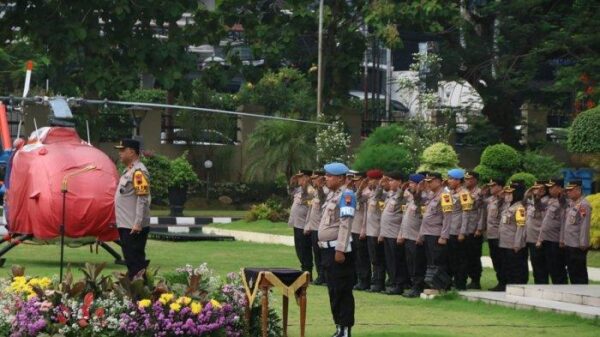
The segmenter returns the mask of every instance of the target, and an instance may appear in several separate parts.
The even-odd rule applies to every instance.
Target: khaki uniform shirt
[[[136,223],[144,227],[149,226],[150,212],[150,204],[151,198],[148,186],[147,195],[138,195],[134,186],[134,175],[138,170],[142,173],[149,185],[149,174],[145,165],[138,160],[133,163],[124,173],[120,178],[116,191],[115,198],[115,209],[117,228],[132,228]]]
[[[402,238],[415,241],[418,239],[422,220],[422,215],[420,207],[417,203],[412,193],[406,191],[405,194],[406,205],[404,206],[405,210],[403,214],[401,228],[399,237]]]
[[[547,203],[549,198],[545,196],[540,199],[528,200],[527,207],[526,238],[527,236],[526,243],[536,243],[539,237],[543,219],[546,212]]]
[[[592,208],[589,202],[582,196],[579,200],[570,202],[569,207],[566,212],[566,218],[564,224],[564,244],[569,247],[576,247],[578,248],[583,247],[588,248],[590,245],[590,223]]]
[[[291,207],[290,214],[288,222],[288,226],[301,229],[304,229],[307,220],[309,201],[311,197],[309,195],[308,190],[299,186],[293,189],[293,202]]]
[[[307,220],[304,229],[306,231],[314,231],[318,230],[319,224],[322,214],[322,201],[325,202],[326,194],[323,188],[316,188],[318,189],[313,189],[311,195],[313,197],[309,201],[309,207]]]
[[[328,195],[324,204],[323,213],[319,226],[318,233],[318,238],[320,242],[337,241],[336,251],[347,252],[351,252],[351,223],[354,215],[355,209],[354,205],[355,201],[355,197],[353,192],[343,187],[335,191],[331,191]],[[347,205],[344,199],[349,196],[354,199]],[[343,206],[339,206],[343,203]]]
[[[357,203],[355,215],[352,224],[352,233],[357,234],[366,233],[367,204],[369,198],[370,192],[367,187],[363,189],[357,197]]]
[[[508,249],[521,248],[525,247],[526,241],[526,234],[525,225],[527,216],[525,207],[521,202],[517,202],[505,209],[502,213],[499,229],[499,247]]]
[[[384,203],[384,196],[382,187],[377,187],[375,191],[371,191],[367,204],[367,214],[366,235],[373,237],[379,237],[380,233],[380,226],[381,214],[383,209]]]
[[[443,204],[449,201],[452,204],[446,209],[443,208],[444,214],[444,227],[449,227],[449,234],[454,236],[458,236],[461,228],[463,211],[460,199],[460,195],[465,191],[461,188],[456,189],[458,190],[442,193],[442,202]]]
[[[562,231],[565,218],[566,205],[561,203],[558,198],[549,198],[547,203],[538,238],[540,242],[544,241],[555,242],[557,243],[563,241],[564,235],[563,231]]]
[[[419,235],[422,239],[424,235],[438,236],[443,236],[443,228],[444,216],[442,211],[441,202],[441,196],[443,191],[441,190],[436,193],[430,193],[428,199],[425,203],[425,209]],[[448,238],[449,232],[449,226],[448,228],[444,238]]]
[[[484,224],[483,213],[484,215],[483,207],[484,203],[480,187],[475,187],[473,190],[463,189],[459,196],[463,212],[460,234],[465,235],[473,234],[478,230],[483,230]]]
[[[399,234],[402,221],[402,214],[403,192],[400,188],[397,192],[389,191],[388,196],[384,203],[384,208],[381,215],[380,236],[386,238],[391,238],[396,239]]]

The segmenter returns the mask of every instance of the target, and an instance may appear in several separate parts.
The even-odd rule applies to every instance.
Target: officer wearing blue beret
[[[352,291],[356,280],[354,254],[351,247],[351,227],[356,207],[356,197],[354,192],[345,185],[346,175],[349,170],[347,166],[341,163],[331,163],[324,166],[326,177],[326,185],[330,191],[323,206],[323,214],[319,226],[318,234],[321,251],[321,259],[327,283],[333,319],[337,327],[334,337],[351,337],[351,329],[354,324],[354,317],[355,305]]]

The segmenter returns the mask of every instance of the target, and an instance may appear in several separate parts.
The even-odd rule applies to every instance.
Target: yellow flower
[[[141,308],[146,308],[150,306],[151,304],[151,300],[147,299],[143,299],[143,300],[138,301],[138,307]]]
[[[178,303],[171,303],[170,305],[170,309],[176,312],[177,312],[181,309],[181,305]]]
[[[213,307],[217,309],[220,309],[222,307],[220,303],[214,299],[213,298],[210,302],[212,306]]]
[[[182,305],[186,306],[190,304],[192,300],[190,297],[182,296],[177,299],[177,303],[181,304]]]
[[[173,299],[174,295],[171,293],[164,293],[160,295],[159,301],[164,305],[165,305],[171,301]]]
[[[200,303],[193,301],[190,306],[191,310],[192,313],[197,315],[198,314],[200,313],[202,309],[202,305]]]
[[[26,278],[23,276],[18,276],[13,278],[13,284],[18,284],[20,283],[25,284],[26,282]]]

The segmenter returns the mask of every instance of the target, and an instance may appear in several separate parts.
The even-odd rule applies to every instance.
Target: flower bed
[[[57,279],[29,277],[25,275],[23,268],[13,266],[11,279],[0,279],[0,336],[23,337],[45,336],[50,337],[110,337],[123,336],[156,337],[187,336],[216,336],[241,337],[253,334],[252,327],[243,319],[247,302],[239,274],[229,273],[224,281],[203,264],[196,268],[188,265],[171,273],[158,277],[156,272],[143,274],[130,281],[123,273],[105,277],[101,273],[105,265],[88,265],[82,270],[85,276],[82,280],[74,281],[71,272],[67,271],[64,282],[58,284]],[[273,320],[277,324],[277,316]]]

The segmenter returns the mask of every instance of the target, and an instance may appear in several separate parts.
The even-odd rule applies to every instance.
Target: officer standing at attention
[[[467,171],[464,176],[465,184],[465,188],[460,196],[460,200],[463,212],[462,220],[462,224],[459,237],[459,241],[464,241],[465,252],[467,261],[467,276],[471,278],[471,283],[466,287],[469,289],[481,289],[480,281],[482,272],[482,266],[481,262],[483,238],[482,234],[484,226],[483,212],[483,199],[481,190],[478,186],[479,174],[473,171]]]
[[[367,215],[366,230],[368,250],[372,266],[371,292],[381,292],[385,290],[385,259],[383,243],[379,243],[381,213],[384,202],[383,200],[384,196],[383,187],[380,182],[383,175],[382,171],[376,169],[367,171],[368,185],[370,192],[367,204]]]
[[[356,212],[352,224],[352,246],[355,253],[356,263],[357,283],[354,288],[356,290],[366,290],[370,289],[371,275],[371,264],[368,251],[366,236],[366,219],[367,203],[369,196],[366,175],[363,171],[354,175],[353,184],[357,200]]]
[[[567,200],[563,193],[564,180],[559,178],[557,179],[550,179],[546,184],[549,194],[549,198],[547,202],[546,209],[541,225],[539,236],[536,243],[536,247],[540,247],[544,252],[545,265],[553,284],[568,284],[568,279],[566,270],[564,249],[560,247],[561,238],[565,235],[562,230],[565,212],[567,208]]]
[[[406,262],[404,247],[397,243],[397,239],[399,235],[402,222],[402,207],[404,203],[404,192],[402,188],[403,182],[406,180],[401,172],[388,172],[384,174],[384,178],[387,182],[389,189],[382,213],[381,220],[381,229],[379,242],[383,242],[386,265],[390,279],[391,287],[385,291],[389,295],[401,295],[405,288],[409,288],[410,284]]]
[[[411,174],[409,177],[409,185],[404,194],[406,202],[404,209],[401,228],[397,241],[398,244],[404,247],[408,272],[412,283],[412,288],[403,294],[404,297],[412,298],[419,297],[424,288],[424,282],[426,266],[426,261],[424,249],[422,245],[417,245],[417,241],[422,219],[421,207],[422,201],[422,193],[421,188],[424,176],[420,174]]]
[[[293,197],[293,202],[291,208],[288,222],[288,226],[293,228],[294,232],[294,241],[296,254],[301,266],[301,271],[308,271],[312,275],[313,263],[311,238],[310,233],[305,234],[304,229],[306,224],[308,213],[308,209],[311,197],[309,191],[309,178],[312,174],[312,171],[306,170],[300,170],[297,174],[292,177],[290,183],[290,193]]]
[[[486,207],[485,210],[485,225],[484,229],[486,233],[490,255],[497,280],[497,285],[489,290],[492,291],[505,291],[506,282],[504,275],[502,261],[502,253],[499,247],[499,227],[504,205],[503,189],[505,182],[502,178],[496,178],[490,180],[483,193],[489,192],[489,196],[485,200]]]
[[[505,275],[506,284],[527,284],[529,278],[527,258],[526,240],[526,232],[525,227],[527,214],[523,200],[525,192],[525,184],[521,181],[514,181],[504,189],[505,204],[509,205],[502,213],[499,229],[499,247],[501,248],[503,259],[503,271]]]
[[[146,259],[145,250],[149,229],[150,195],[149,172],[139,158],[140,152],[140,142],[132,139],[123,139],[115,148],[119,150],[119,156],[120,160],[126,168],[119,181],[115,196],[115,205],[116,221],[122,250],[128,271],[128,275],[130,279],[145,271],[149,263]]]
[[[525,193],[525,201],[527,210],[526,233],[526,242],[528,251],[530,258],[533,271],[534,284],[549,284],[549,275],[546,263],[545,255],[546,253],[542,245],[537,245],[538,240],[540,235],[540,231],[546,210],[548,199],[546,195],[546,188],[544,184],[536,181],[534,185]]]
[[[427,263],[427,267],[436,266],[442,271],[447,272],[448,268],[447,242],[449,235],[449,226],[443,226],[444,220],[444,216],[441,203],[441,196],[443,192],[443,182],[441,174],[433,172],[428,174],[424,180],[427,184],[429,191],[422,222],[419,234],[419,238],[416,244],[424,245],[425,249]]]
[[[356,280],[354,255],[351,249],[351,226],[356,206],[356,197],[354,192],[344,186],[345,174],[349,171],[345,164],[338,163],[331,163],[324,166],[326,174],[326,184],[330,191],[325,202],[323,213],[318,232],[323,268],[326,277],[332,315],[336,326],[336,331],[333,337],[350,337],[354,319],[355,304],[353,294],[353,288]]]
[[[448,171],[448,179],[447,184],[449,191],[441,195],[441,202],[444,215],[444,225],[450,228],[448,244],[448,256],[449,272],[453,279],[453,285],[458,290],[466,290],[467,274],[467,263],[468,263],[464,241],[464,234],[459,241],[459,236],[462,224],[463,208],[461,201],[461,196],[468,192],[461,187],[464,182],[464,170],[456,168]]]
[[[314,262],[317,272],[317,276],[313,281],[313,285],[321,285],[325,283],[324,274],[323,276],[320,251],[318,244],[318,228],[322,214],[322,205],[324,202],[328,191],[325,185],[325,175],[324,171],[314,171],[310,178],[312,187],[310,203],[306,224],[304,228],[304,233],[306,236],[310,236],[311,240]]]
[[[590,223],[592,208],[589,202],[582,195],[582,180],[573,180],[565,187],[566,193],[570,201],[564,224],[564,241],[561,243],[565,250],[567,270],[571,284],[588,284],[587,261],[587,254],[590,244]]]

